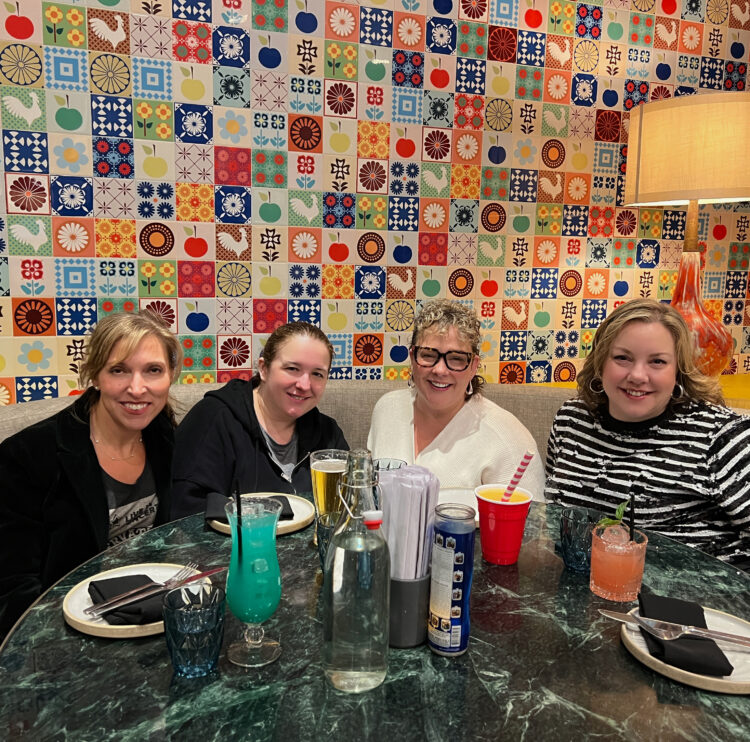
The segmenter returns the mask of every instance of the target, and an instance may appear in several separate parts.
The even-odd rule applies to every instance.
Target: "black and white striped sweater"
[[[639,423],[621,423],[605,413],[601,419],[590,412],[580,399],[565,402],[556,415],[548,442],[546,499],[560,504],[589,507],[613,513],[619,503],[635,492],[637,521],[640,526],[670,537],[745,569],[750,568],[750,418],[712,404],[693,401],[674,411],[669,409],[657,418]]]

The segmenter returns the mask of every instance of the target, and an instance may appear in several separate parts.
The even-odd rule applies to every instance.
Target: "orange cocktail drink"
[[[475,489],[478,505],[481,549],[484,560],[494,564],[513,564],[517,562],[531,500],[531,494],[527,491],[517,487],[508,500],[503,500],[505,485],[483,485]]]
[[[636,600],[640,588],[644,569],[647,544],[648,539],[645,534],[639,531],[634,531],[634,540],[630,540],[628,528],[622,525],[595,527],[592,536],[591,569],[590,574],[590,589],[597,595],[611,601],[626,602]]]

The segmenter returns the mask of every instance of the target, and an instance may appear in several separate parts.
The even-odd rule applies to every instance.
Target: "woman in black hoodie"
[[[193,407],[177,429],[173,470],[172,519],[206,510],[206,493],[215,491],[230,496],[235,481],[241,492],[268,491],[290,493],[312,491],[309,456],[315,450],[329,448],[348,449],[348,444],[335,420],[319,412],[316,406],[325,389],[333,356],[333,348],[327,337],[319,328],[304,322],[293,322],[277,328],[268,339],[258,362],[258,372],[251,381],[233,380],[219,390],[210,392]]]

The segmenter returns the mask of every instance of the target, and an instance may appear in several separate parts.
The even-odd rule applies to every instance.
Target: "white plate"
[[[262,492],[260,493],[242,493],[256,497],[282,496],[287,498],[293,511],[294,517],[290,520],[279,520],[277,527],[277,535],[282,535],[295,532],[302,529],[308,525],[314,520],[315,512],[313,504],[304,498],[296,495],[281,493]],[[227,535],[231,535],[230,527],[228,523],[213,519],[207,521],[210,527],[219,532]]]
[[[734,668],[731,676],[719,677],[696,674],[671,666],[652,656],[648,651],[645,640],[638,629],[631,630],[624,624],[621,628],[621,637],[624,645],[636,659],[655,671],[672,679],[694,687],[710,691],[734,694],[750,694],[750,648],[724,642],[716,642]],[[714,630],[750,637],[750,622],[730,614],[704,607],[704,611],[707,627]]]
[[[465,488],[454,488],[450,489],[441,489],[439,493],[438,504],[449,503],[456,503],[468,505],[474,509],[475,513],[475,522],[478,528],[479,522],[479,516],[476,496],[473,489]]]
[[[91,618],[82,611],[94,604],[87,589],[91,581],[139,574],[143,574],[156,582],[163,582],[173,576],[184,565],[165,563],[144,563],[142,564],[130,565],[106,571],[88,578],[79,583],[68,592],[63,603],[63,613],[65,621],[72,627],[84,633],[95,636],[113,638],[129,638],[153,635],[164,631],[163,621],[140,625],[131,624],[111,625],[102,618]],[[200,570],[193,570],[196,575]]]

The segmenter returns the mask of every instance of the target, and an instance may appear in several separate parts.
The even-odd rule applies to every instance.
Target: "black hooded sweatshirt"
[[[312,492],[309,453],[326,448],[349,449],[344,435],[335,420],[313,409],[297,420],[298,460],[290,482],[282,476],[281,469],[270,453],[254,410],[252,392],[260,382],[256,376],[251,382],[232,380],[219,390],[210,392],[190,410],[175,433],[171,519],[205,511],[207,493],[214,491],[230,496],[235,480],[241,492],[274,492],[295,493]]]

